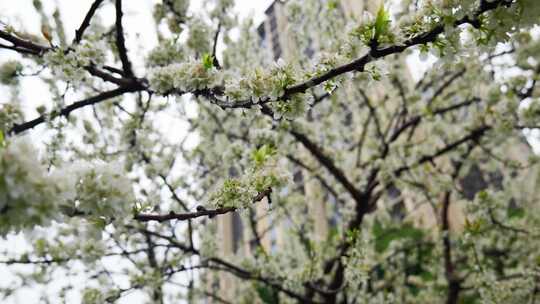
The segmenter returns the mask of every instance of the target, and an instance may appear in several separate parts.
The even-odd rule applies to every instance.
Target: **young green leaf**
[[[375,40],[378,41],[380,37],[388,33],[389,31],[391,22],[389,13],[382,4],[377,13],[374,25],[375,30],[374,37]]]
[[[207,70],[211,69],[213,67],[214,57],[211,55],[207,53],[205,55],[204,53],[202,60],[204,68]]]
[[[272,147],[268,145],[264,145],[258,149],[254,150],[252,154],[252,158],[255,163],[256,166],[260,166],[263,165],[266,160],[272,156],[276,154],[276,150]]]
[[[328,10],[333,10],[338,8],[338,1],[336,0],[330,0],[332,1],[328,1],[327,6]]]

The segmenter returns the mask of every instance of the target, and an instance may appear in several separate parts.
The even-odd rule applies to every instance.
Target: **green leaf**
[[[0,130],[0,146],[3,146],[5,141],[5,139],[4,134],[2,130]]]
[[[47,247],[47,242],[45,239],[41,238],[40,238],[36,240],[34,244],[34,249],[36,253],[38,256],[42,256],[46,253]]]
[[[106,220],[102,218],[93,218],[95,219],[91,219],[91,221],[97,229],[101,230],[105,229],[105,228],[107,224]]]
[[[335,83],[332,81],[326,81],[323,86],[325,91],[329,94],[333,94],[332,93],[336,87]]]
[[[481,303],[480,300],[481,297],[475,292],[476,293],[470,294],[464,294],[464,295],[460,297],[460,299],[459,303],[462,304],[472,304]]]
[[[276,154],[276,150],[272,147],[269,145],[264,145],[258,149],[254,150],[252,154],[252,158],[255,163],[256,166],[260,166],[263,165],[266,160],[272,156]]]
[[[476,195],[480,201],[485,201],[489,198],[489,194],[484,190],[480,190],[482,191],[479,191]]]
[[[375,35],[374,39],[377,40],[382,36],[388,33],[390,26],[391,22],[389,13],[382,4],[377,13],[374,25],[375,31]]]
[[[433,281],[437,279],[437,277],[432,273],[428,271],[422,271],[419,276],[421,277],[423,281]]]
[[[536,264],[538,266],[540,266],[540,255],[535,258]]]
[[[279,299],[277,294],[274,290],[269,287],[262,284],[256,283],[255,284],[255,289],[262,303],[268,304],[272,304],[279,303]]]
[[[508,208],[507,211],[508,218],[513,218],[520,219],[524,217],[526,212],[524,208],[516,207],[512,208]]]
[[[383,252],[390,246],[391,242],[396,240],[403,239],[420,240],[423,236],[423,231],[419,229],[414,227],[410,224],[406,224],[400,227],[383,227],[379,221],[375,221],[374,225],[372,230],[375,237],[375,250],[378,252]]]
[[[465,219],[465,230],[470,233],[474,235],[475,234],[480,234],[484,228],[486,223],[485,224],[485,220],[481,218],[475,220],[469,221],[466,217]]]
[[[328,10],[332,10],[337,9],[338,5],[338,1],[336,0],[329,0],[327,4]]]
[[[205,69],[208,70],[212,68],[213,67],[214,57],[211,55],[207,53],[203,55],[202,62]]]

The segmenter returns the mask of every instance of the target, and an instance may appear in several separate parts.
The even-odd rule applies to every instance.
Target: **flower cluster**
[[[251,97],[254,102],[258,102],[267,98],[272,101],[278,100],[284,93],[286,88],[290,86],[296,82],[296,79],[293,67],[280,59],[273,67],[267,71],[259,68],[255,69],[251,74],[246,77],[243,77],[237,80],[233,80],[227,84],[225,93],[231,100],[238,101],[245,100]]]
[[[146,63],[148,67],[159,66],[166,66],[170,64],[181,62],[184,58],[184,53],[179,44],[174,40],[166,40],[161,43],[148,54]]]
[[[166,22],[170,31],[174,33],[180,33],[182,29],[181,25],[185,22],[188,8],[189,8],[189,0],[174,0],[172,1],[160,2],[155,4],[153,13],[154,19],[158,25],[164,18]]]
[[[21,137],[7,142],[0,150],[0,235],[4,235],[11,231],[18,231],[36,226],[47,226],[54,220],[59,220],[67,213],[68,217],[79,213],[95,222],[100,219],[103,224],[109,222],[116,218],[123,218],[129,214],[134,198],[130,181],[122,174],[121,165],[110,165],[92,166],[88,164],[60,167],[50,174],[38,157],[39,154],[28,137]]]
[[[265,145],[260,148],[253,151],[252,156],[252,166],[243,174],[242,178],[229,178],[224,181],[222,187],[210,196],[210,204],[220,207],[228,207],[245,208],[252,204],[255,197],[259,194],[269,189],[282,186],[290,179],[287,172],[280,166],[277,158],[275,149],[269,146]]]
[[[391,30],[391,21],[389,12],[382,5],[377,13],[376,17],[374,19],[369,13],[365,13],[364,20],[365,18],[365,23],[356,30],[353,35],[357,35],[366,45],[370,45],[373,43],[389,43],[395,40],[394,34]]]
[[[75,191],[76,195],[75,200],[75,207],[80,211],[88,215],[99,218],[104,218],[108,221],[118,218],[122,218],[129,214],[131,203],[135,201],[130,181],[123,174],[122,166],[118,164],[106,165],[95,166],[85,165],[73,170],[76,177]]]
[[[214,294],[229,302],[287,303],[306,300],[369,303],[439,303],[455,293],[455,302],[528,302],[535,292],[540,262],[538,202],[539,159],[525,143],[522,128],[529,128],[528,139],[538,134],[540,42],[527,23],[538,23],[539,0],[462,0],[404,1],[398,5],[376,7],[356,1],[277,1],[267,10],[268,18],[259,28],[247,20],[240,28],[233,10],[235,0],[207,0],[190,11],[189,0],[154,1],[158,45],[142,59],[135,51],[129,56],[134,66],[145,66],[140,78],[117,81],[136,93],[98,101],[111,84],[86,72],[91,65],[122,79],[120,58],[110,56],[110,68],[99,67],[111,50],[95,41],[111,44],[110,23],[98,20],[103,8],[99,8],[80,44],[67,49],[59,16],[51,20],[35,0],[35,7],[60,46],[0,66],[0,81],[16,90],[21,69],[43,65],[48,68],[36,76],[48,86],[54,99],[35,110],[45,117],[47,158],[41,158],[29,138],[12,139],[9,130],[24,117],[16,101],[0,107],[0,235],[46,225],[26,235],[33,243],[21,262],[34,264],[35,275],[21,275],[21,283],[56,284],[49,276],[65,268],[68,274],[84,271],[88,285],[63,287],[61,293],[79,292],[82,303],[115,302],[132,290],[150,295],[150,301],[202,302]],[[205,201],[207,210],[224,207],[239,211],[211,218],[143,224],[133,214],[150,213],[169,218],[199,210],[198,204]],[[422,76],[408,66],[419,50],[437,55],[438,62]],[[66,117],[54,115],[60,107],[79,99],[86,91],[94,96]],[[191,278],[185,293],[168,287],[172,282],[186,283]],[[214,59],[214,38],[226,48]],[[38,43],[39,39],[4,29],[22,39]],[[273,63],[278,44],[286,61]],[[241,274],[223,280],[214,270]],[[493,47],[497,42],[510,40],[511,45]],[[11,251],[0,262],[20,255]],[[176,104],[163,96],[185,101]],[[114,161],[123,159],[124,169]],[[124,9],[125,18],[134,18]],[[69,91],[62,90],[67,80]]]
[[[10,60],[3,63],[0,67],[0,83],[6,85],[14,85],[18,84],[18,80],[17,76],[19,75],[23,68],[22,64],[19,62],[14,60]]]
[[[191,92],[215,87],[219,83],[219,79],[216,67],[207,67],[202,61],[191,58],[185,62],[172,64],[162,67],[155,68],[150,71],[149,79],[151,88],[155,91],[162,94],[166,94],[172,91],[177,90],[184,92]]]
[[[232,9],[235,4],[235,0],[217,0],[215,6],[211,11],[209,15],[212,19],[217,18],[219,19],[223,27],[228,28],[233,27],[236,21],[234,13],[232,13]]]
[[[207,24],[199,19],[197,18],[190,21],[189,34],[186,44],[189,49],[200,55],[202,54],[211,52],[212,48],[212,43],[210,39],[211,35],[211,30]]]
[[[91,65],[89,64],[101,65],[105,60],[105,50],[108,48],[104,46],[104,42],[94,42],[86,41],[83,43],[75,46],[74,49],[70,49],[58,48],[53,51],[47,52],[44,56],[45,63],[50,67],[55,75],[60,79],[66,81],[81,81],[86,77],[84,67]]]
[[[8,142],[5,147],[0,147],[0,235],[4,235],[11,231],[18,231],[38,225],[48,225],[52,220],[60,218],[57,212],[58,203],[57,196],[59,189],[53,180],[49,178],[45,168],[38,158],[38,152],[27,137],[21,137]]]
[[[116,300],[120,297],[120,291],[111,289],[106,291],[101,290],[103,289],[91,288],[84,288],[82,295],[82,304],[95,304],[108,303],[112,302]]]
[[[0,131],[3,131],[5,133],[16,123],[20,123],[23,118],[23,114],[18,104],[14,103],[8,103],[6,104],[0,104]]]
[[[277,119],[283,118],[288,119],[293,119],[302,115],[306,113],[309,105],[313,103],[313,96],[309,94],[295,94],[287,100],[281,101],[275,104],[274,118]]]

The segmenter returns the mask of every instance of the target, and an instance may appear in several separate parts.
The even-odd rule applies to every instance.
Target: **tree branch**
[[[171,212],[167,214],[137,214],[134,218],[139,221],[144,222],[151,221],[155,221],[162,222],[172,220],[178,220],[183,221],[197,218],[207,216],[212,218],[216,216],[236,211],[239,208],[235,207],[223,207],[215,209],[208,210],[201,206],[197,206],[198,211],[189,213],[179,213]],[[273,189],[269,188],[268,189],[260,193],[252,199],[252,204],[260,201],[271,194],[272,190]]]
[[[216,55],[217,49],[217,45],[219,36],[221,29],[221,20],[218,24],[218,26],[216,32],[214,36],[212,53],[213,61],[213,65],[219,70],[222,68],[217,58],[217,53]]]
[[[302,303],[318,303],[310,299],[308,299],[293,291],[284,287],[278,282],[283,280],[281,279],[274,279],[262,276],[251,272],[218,257],[209,257],[206,261],[222,266],[221,270],[230,273],[239,278],[260,282],[281,292],[292,298],[299,300]],[[151,235],[161,238],[168,241],[186,253],[188,253],[202,257],[200,251],[193,247],[189,247],[184,244],[179,242],[176,238],[160,234],[159,233],[139,228],[139,232],[146,232]],[[209,264],[208,265],[209,268],[216,267]],[[136,228],[131,226],[130,226],[132,228]]]
[[[424,44],[435,41],[444,30],[445,26],[443,24],[439,24],[429,31],[422,33],[411,38],[398,45],[393,45],[381,48],[372,48],[369,53],[347,64],[334,68],[319,76],[310,79],[300,84],[287,88],[281,99],[288,99],[291,95],[305,92],[311,88],[338,76],[346,73],[358,71],[362,73],[366,64],[380,58],[390,55],[400,53],[411,47]],[[487,2],[483,1],[481,6],[472,19],[466,16],[454,22],[455,27],[465,24],[477,25],[482,14],[495,9],[502,5],[511,5],[511,1],[505,0],[497,0],[499,1]]]
[[[489,126],[483,126],[474,130],[467,135],[439,149],[434,153],[429,155],[425,155],[421,157],[418,161],[411,165],[402,166],[394,171],[394,175],[399,176],[404,172],[420,165],[427,162],[431,162],[437,158],[455,149],[459,146],[467,142],[477,140],[492,128]]]
[[[120,96],[126,93],[142,90],[142,88],[136,85],[131,85],[133,86],[120,87],[116,89],[109,91],[104,92],[92,97],[78,101],[60,110],[59,112],[47,115],[42,115],[32,120],[20,124],[16,124],[6,133],[11,134],[18,134],[33,128],[38,125],[45,122],[49,117],[54,118],[60,116],[67,117],[74,110],[98,103],[114,97]]]
[[[123,70],[129,78],[134,76],[132,69],[131,63],[127,55],[127,50],[125,44],[125,40],[123,28],[122,23],[122,18],[123,14],[122,9],[122,0],[116,0],[115,3],[116,19],[115,23],[116,31],[116,40],[115,40],[119,56],[123,66]]]
[[[23,48],[33,53],[40,54],[44,53],[50,50],[51,48],[47,46],[43,46],[32,42],[30,41],[19,38],[5,31],[1,30],[0,31],[0,38],[10,42],[16,47],[20,49],[21,48]]]
[[[332,175],[338,181],[339,181],[352,197],[358,203],[363,201],[363,197],[362,193],[358,190],[346,176],[344,172],[334,164],[333,160],[322,152],[321,148],[319,147],[306,136],[303,134],[295,130],[290,130],[289,133],[307,149]]]
[[[88,11],[83,21],[80,26],[75,32],[76,33],[75,37],[73,41],[74,44],[79,44],[82,39],[83,35],[85,31],[89,26],[90,22],[96,11],[100,5],[104,0],[95,0]]]
[[[415,36],[405,41],[399,45],[393,45],[381,48],[371,48],[367,54],[347,64],[332,69],[321,75],[314,77],[296,85],[286,88],[283,95],[276,100],[282,101],[287,100],[293,95],[300,93],[305,93],[307,90],[343,74],[351,72],[363,71],[366,64],[380,58],[390,55],[400,53],[411,47],[435,41],[440,34],[444,32],[444,24],[439,24],[429,31],[423,33]],[[258,104],[262,105],[275,101],[269,98],[263,99],[259,103],[255,103],[252,99],[235,101],[227,100],[221,100],[216,96],[222,96],[224,91],[223,87],[216,87],[210,89],[198,90],[190,92],[198,96],[203,96],[209,99],[213,103],[224,109],[231,108],[250,108]],[[126,77],[133,77],[133,74],[125,45],[122,23],[122,17],[121,0],[116,0],[116,42],[120,58],[122,62],[124,72]],[[465,24],[470,24],[477,27],[481,15],[502,5],[509,6],[513,3],[507,0],[499,0],[491,2],[482,1],[478,11],[472,17],[466,16],[453,23],[455,27]],[[37,45],[33,43],[15,37],[3,31],[0,31],[0,38],[7,40],[18,46],[40,53],[50,50],[50,48]],[[182,95],[189,92],[174,90],[168,94],[176,93],[174,94]],[[142,82],[147,82],[143,78]]]

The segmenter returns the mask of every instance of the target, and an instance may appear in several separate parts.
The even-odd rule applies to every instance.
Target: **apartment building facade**
[[[261,47],[270,54],[271,58],[276,61],[280,58],[287,60],[295,47],[288,34],[291,29],[288,26],[284,3],[276,0],[265,11],[265,20],[258,26],[257,30]],[[216,218],[221,241],[218,246],[221,253],[225,255],[250,255],[256,246],[247,236],[247,232],[238,213],[230,213]],[[325,194],[318,183],[311,178],[306,170],[299,169],[296,175],[304,181],[304,192],[307,198],[313,202],[307,211],[314,222],[315,235],[321,239],[326,237],[329,229],[329,215],[326,208],[324,198]],[[268,204],[264,200],[255,205],[255,213],[251,215],[256,219],[256,229],[261,237],[260,242],[267,252],[271,252],[283,245],[282,233],[283,225],[276,225],[268,211]],[[375,13],[382,0],[340,0],[339,2],[344,18],[354,18],[358,20],[362,17],[362,13],[366,10]],[[207,279],[209,289],[218,290],[221,297],[225,299],[233,299],[235,292],[235,277],[225,273],[221,273]],[[309,153],[306,151],[301,149],[301,153]],[[212,299],[208,299],[208,303],[212,303]],[[312,53],[306,55],[311,57]]]

